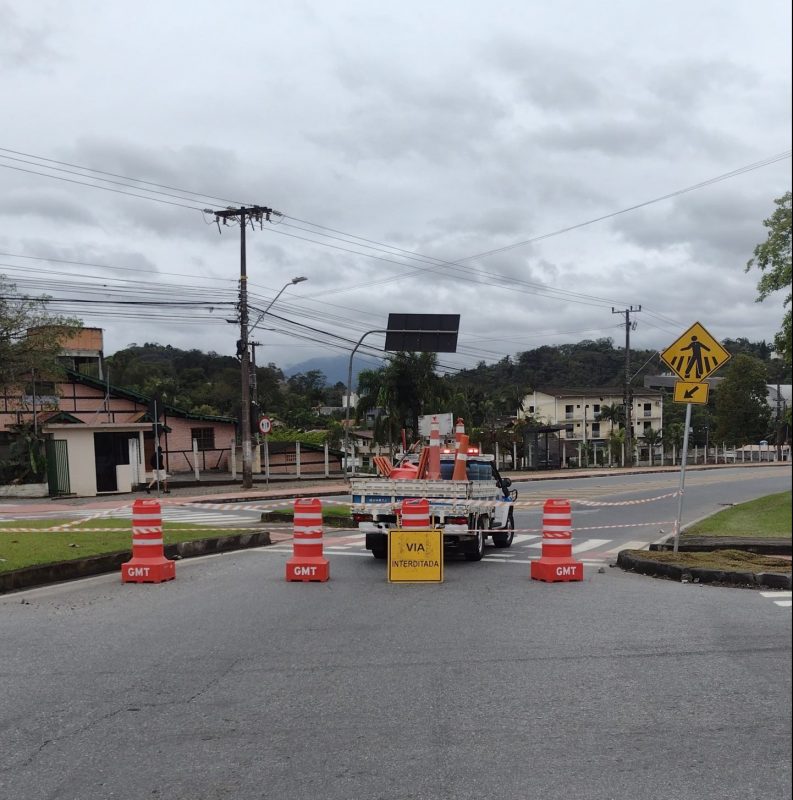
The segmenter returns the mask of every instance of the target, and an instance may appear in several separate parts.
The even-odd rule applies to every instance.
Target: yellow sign
[[[730,359],[730,355],[708,332],[698,321],[693,325],[669,347],[661,353],[661,358],[682,380],[692,382],[700,382],[714,372]]]
[[[443,535],[441,530],[415,530],[391,529],[388,538],[388,582],[443,582]]]
[[[709,390],[709,384],[705,382],[699,383],[681,381],[677,381],[674,386],[674,402],[697,404],[705,404],[708,402]]]

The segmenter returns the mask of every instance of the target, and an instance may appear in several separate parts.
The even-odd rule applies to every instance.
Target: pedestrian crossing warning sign
[[[718,369],[729,360],[730,355],[711,335],[699,322],[693,324],[690,328],[671,345],[661,353],[661,358],[683,381],[694,382],[700,382]]]

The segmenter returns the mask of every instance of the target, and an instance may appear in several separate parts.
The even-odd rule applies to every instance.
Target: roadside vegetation
[[[706,519],[687,529],[681,537],[681,541],[693,537],[747,537],[763,539],[771,539],[786,538],[790,540],[792,535],[793,517],[791,506],[792,493],[790,491],[767,496],[726,509]]]
[[[84,520],[72,525],[73,520],[17,520],[0,524],[0,573],[36,566],[119,552],[131,552],[131,524],[129,520],[113,519]],[[234,528],[215,528],[193,524],[163,522],[163,537],[165,545],[229,535],[235,532]],[[69,529],[57,531],[51,529],[67,524]],[[28,532],[14,532],[17,528],[36,529]]]
[[[679,539],[683,545],[687,540],[715,539],[748,539],[767,540],[792,539],[791,528],[791,491],[767,496],[726,509],[689,528]],[[702,568],[727,572],[778,573],[791,574],[791,558],[755,553],[732,548],[707,551],[656,551],[634,550],[621,551],[633,558],[686,568]]]

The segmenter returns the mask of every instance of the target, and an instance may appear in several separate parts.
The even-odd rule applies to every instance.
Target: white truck
[[[446,480],[374,478],[351,478],[351,512],[358,529],[365,534],[365,546],[378,560],[387,558],[389,530],[398,527],[397,513],[404,498],[428,498],[431,526],[443,530],[444,549],[453,553],[461,553],[468,561],[480,561],[484,554],[485,540],[490,536],[495,547],[506,548],[512,544],[514,533],[513,504],[517,496],[517,490],[510,490],[511,479],[501,477],[496,468],[492,456],[481,455],[473,459],[469,458],[468,470],[469,480]]]

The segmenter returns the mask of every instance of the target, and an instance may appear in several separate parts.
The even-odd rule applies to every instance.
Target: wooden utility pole
[[[632,397],[630,363],[630,335],[631,327],[630,314],[641,312],[641,305],[635,308],[631,305],[627,310],[617,310],[612,307],[612,313],[625,315],[625,330],[626,334],[625,353],[624,403],[625,415],[625,439],[626,461],[627,465],[632,466],[634,462],[633,455],[632,403]]]
[[[242,489],[252,489],[251,397],[251,366],[249,348],[249,327],[246,256],[246,227],[249,222],[262,224],[263,220],[269,221],[273,210],[269,208],[258,206],[234,208],[213,212],[219,222],[221,219],[226,226],[229,219],[237,220],[240,228],[240,278],[239,301],[240,338],[237,344],[237,354],[241,361],[241,435],[243,468],[242,473]]]

